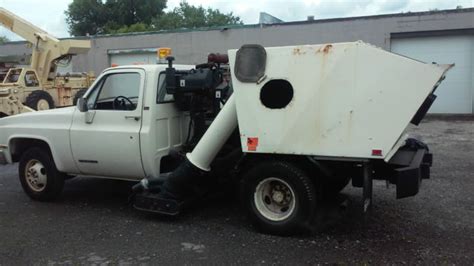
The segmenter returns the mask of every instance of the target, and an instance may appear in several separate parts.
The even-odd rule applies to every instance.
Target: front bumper
[[[8,152],[4,149],[0,148],[0,165],[3,165],[8,164],[8,161],[6,156],[8,155],[6,153]]]
[[[394,174],[391,181],[396,184],[396,193],[397,199],[413,196],[417,194],[420,188],[422,179],[428,179],[430,176],[430,168],[432,164],[433,158],[432,154],[428,151],[427,147],[419,147],[416,149],[401,149],[392,157],[389,163],[396,166],[394,169]]]

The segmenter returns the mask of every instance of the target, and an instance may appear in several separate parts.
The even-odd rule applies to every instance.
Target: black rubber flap
[[[267,56],[266,53],[265,48],[260,45],[254,44],[248,44],[242,46],[237,52],[236,58],[236,62],[234,68],[234,73],[237,79],[242,82],[256,82],[265,75],[266,60]]]
[[[431,93],[425,100],[420,107],[410,122],[415,125],[418,126],[436,99],[437,97],[435,94]]]

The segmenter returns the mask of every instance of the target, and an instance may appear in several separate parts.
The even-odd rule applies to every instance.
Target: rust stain
[[[293,51],[293,55],[303,55],[307,53],[304,51],[302,51],[302,49],[298,47],[296,48],[294,48]]]
[[[321,47],[318,48],[320,49],[317,49],[315,53],[317,54],[323,52],[321,53],[327,54],[329,53],[333,46],[332,44],[329,44],[325,45]]]
[[[331,44],[326,45],[323,49],[323,53],[327,54],[332,49],[333,45]]]

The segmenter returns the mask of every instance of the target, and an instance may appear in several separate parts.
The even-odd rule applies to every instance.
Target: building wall
[[[92,49],[85,55],[77,55],[73,61],[74,71],[87,71],[92,70],[97,74],[110,65],[108,50],[117,49],[134,49],[162,47],[171,47],[177,63],[195,64],[204,62],[208,53],[214,52],[225,53],[228,49],[239,48],[242,44],[253,43],[269,46],[339,42],[362,40],[390,51],[390,36],[395,33],[469,29],[474,29],[474,8],[467,9],[433,12],[422,12],[407,14],[386,15],[350,18],[321,20],[278,24],[264,26],[252,25],[236,28],[210,30],[140,34],[130,34],[118,36],[92,36]],[[23,41],[0,46],[0,55],[31,53]]]
[[[458,67],[450,71],[447,78],[437,91],[439,97],[430,112],[465,113],[474,113],[474,79],[469,74],[461,76],[463,70],[459,61],[465,57],[471,60],[465,64],[472,70],[474,62],[474,53],[464,49],[461,55],[456,54],[459,48],[454,40],[458,38],[470,40],[474,38],[474,8],[467,9],[360,17],[297,22],[266,25],[247,25],[235,28],[223,28],[204,30],[144,33],[109,36],[91,36],[92,48],[87,54],[75,56],[72,62],[74,72],[94,71],[96,75],[106,68],[111,66],[111,52],[114,52],[114,61],[129,62],[133,54],[116,54],[120,50],[138,49],[132,53],[147,51],[146,57],[151,60],[154,56],[151,51],[158,47],[171,47],[177,63],[190,64],[204,63],[209,53],[225,53],[229,49],[237,49],[244,44],[253,43],[269,46],[274,46],[356,41],[361,40],[390,51],[392,42],[395,49],[397,42],[404,41],[420,43],[406,51],[400,49],[399,53],[424,61],[436,60],[440,63],[452,63],[457,61]],[[0,45],[0,55],[15,55],[32,53],[24,41]],[[446,50],[442,49],[441,55],[425,54],[439,45],[445,43]],[[439,42],[429,42],[431,36],[435,36]],[[474,52],[474,40],[472,47]]]

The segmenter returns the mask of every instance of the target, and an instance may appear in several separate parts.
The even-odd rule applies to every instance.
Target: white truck
[[[422,178],[428,178],[432,157],[425,144],[406,135],[405,130],[409,123],[418,124],[436,97],[433,93],[451,65],[427,64],[394,54],[361,42],[263,48],[259,45],[245,45],[238,50],[229,50],[231,83],[225,76],[226,57],[211,57],[208,63],[195,66],[173,65],[171,56],[167,65],[124,66],[106,69],[74,107],[23,114],[0,119],[0,161],[4,163],[19,162],[19,177],[24,190],[31,198],[38,200],[52,200],[60,194],[66,177],[70,175],[84,175],[141,181],[133,188],[135,209],[176,216],[187,203],[203,195],[218,180],[227,179],[238,188],[251,218],[263,231],[276,234],[288,234],[304,229],[317,212],[319,200],[324,196],[339,192],[352,180],[352,185],[363,188],[364,209],[370,205],[373,179],[385,180],[396,185],[397,198],[417,195]]]

